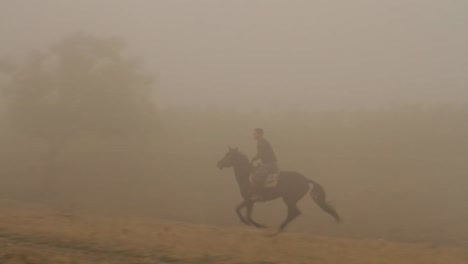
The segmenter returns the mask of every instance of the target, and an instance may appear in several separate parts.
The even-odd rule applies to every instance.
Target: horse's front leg
[[[257,222],[252,219],[253,208],[255,203],[254,201],[249,201],[246,206],[247,206],[247,220],[253,225],[257,228],[266,228],[266,226],[262,224],[257,223]]]
[[[241,210],[248,205],[249,202],[246,200],[245,200],[237,206],[235,210],[236,212],[236,213],[243,224],[249,225],[252,223],[249,221],[242,215]]]

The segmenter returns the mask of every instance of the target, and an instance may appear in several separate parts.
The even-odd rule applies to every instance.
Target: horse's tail
[[[340,223],[342,221],[341,218],[336,211],[331,205],[327,203],[326,198],[326,194],[324,188],[318,183],[312,180],[308,179],[308,182],[312,184],[312,188],[310,192],[310,196],[321,209],[329,214],[334,218],[336,222]]]

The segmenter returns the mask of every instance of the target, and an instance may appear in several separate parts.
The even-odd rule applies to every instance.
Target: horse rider
[[[261,165],[258,170],[253,172],[252,179],[252,200],[258,200],[261,196],[261,192],[263,189],[265,181],[269,175],[278,172],[278,164],[276,156],[272,147],[270,143],[265,139],[264,134],[264,130],[261,128],[255,128],[253,134],[254,138],[257,142],[257,154],[253,159],[252,157],[251,163],[254,164],[257,160],[261,160]]]

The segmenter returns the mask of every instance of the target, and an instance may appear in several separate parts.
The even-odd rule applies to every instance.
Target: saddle
[[[269,174],[266,179],[263,186],[265,187],[263,188],[272,188],[276,187],[278,183],[278,179],[280,172],[276,172],[276,173]]]
[[[278,183],[278,179],[281,172],[279,171],[275,173],[270,173],[266,178],[263,185],[264,188],[272,188],[276,187]],[[254,175],[252,174],[250,177],[250,181],[252,184]]]

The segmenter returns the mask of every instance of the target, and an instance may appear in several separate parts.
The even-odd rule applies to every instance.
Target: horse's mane
[[[249,161],[248,156],[240,151],[237,151],[237,153],[238,157],[248,162]]]

